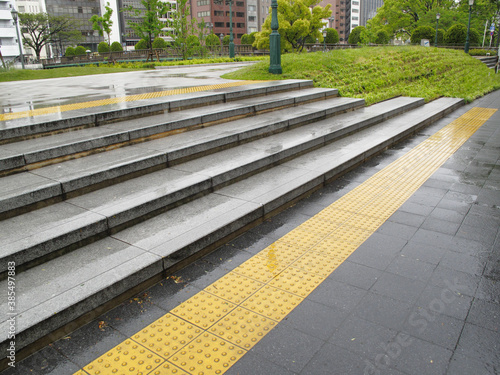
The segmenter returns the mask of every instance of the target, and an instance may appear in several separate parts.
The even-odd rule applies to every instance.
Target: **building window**
[[[224,12],[222,11],[220,11],[214,10],[214,16],[224,16]]]
[[[215,27],[219,28],[224,27],[224,22],[215,22]]]
[[[244,2],[238,1],[236,3],[237,8],[238,7],[244,7]]]
[[[352,27],[353,28],[357,27],[358,25],[357,24],[353,24]]]
[[[241,39],[244,34],[237,34],[237,38]]]
[[[237,23],[237,28],[245,28],[245,23]]]
[[[249,16],[248,19],[249,22],[255,22],[256,21],[256,17],[254,16]]]
[[[352,13],[359,13],[359,10],[357,9],[352,9]]]
[[[352,1],[352,5],[359,5],[359,1]]]
[[[256,6],[254,5],[249,5],[248,7],[248,11],[256,11]]]
[[[358,20],[358,17],[357,16],[353,16],[352,19],[353,20]]]
[[[204,11],[196,13],[198,14],[198,17],[206,17],[210,16],[210,12],[208,11]]]
[[[245,17],[245,14],[242,12],[236,12],[236,17]]]
[[[208,0],[198,0],[197,3],[198,6],[209,5],[210,3],[210,1]]]

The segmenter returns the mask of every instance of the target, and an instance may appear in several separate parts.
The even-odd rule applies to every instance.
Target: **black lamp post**
[[[11,11],[12,16],[16,27],[16,30],[18,42],[20,57],[22,68],[23,69],[25,69],[24,62],[24,56],[23,56],[21,40],[19,32],[18,22],[18,12],[14,7]]]
[[[436,16],[437,23],[436,24],[436,28],[435,43],[435,47],[439,46],[438,45],[438,26],[440,17],[440,13],[437,13]]]
[[[475,0],[469,0],[469,14],[468,23],[466,40],[465,45],[464,52],[467,53],[469,52],[469,38],[470,30],[471,12],[472,8],[474,1]]]
[[[219,36],[220,40],[220,56],[222,56],[223,46],[223,42],[224,34],[221,33]]]
[[[323,52],[326,52],[326,43],[327,31],[325,28],[322,33],[324,38],[324,45]]]
[[[334,28],[333,25],[334,20],[334,16],[332,15],[333,16],[329,17],[330,24],[330,28]]]
[[[279,24],[277,12],[278,5],[277,0],[272,0],[271,3],[272,12],[271,19],[271,29],[272,31],[270,35],[270,62],[269,73],[274,74],[282,74],[281,59],[281,42],[280,35],[278,31],[279,27]]]

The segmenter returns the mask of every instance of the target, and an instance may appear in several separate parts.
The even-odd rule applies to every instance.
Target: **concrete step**
[[[294,90],[284,93],[278,93],[244,99],[234,100],[230,102],[155,115],[140,118],[126,119],[106,125],[57,134],[47,137],[33,139],[0,145],[0,173],[9,174],[38,168],[71,159],[79,158],[96,153],[174,134],[184,131],[205,127],[238,118],[255,115],[262,112],[295,106],[312,101],[337,96],[338,91],[333,89],[309,88]]]
[[[193,93],[162,97],[151,99],[118,103],[111,105],[92,107],[58,113],[58,118],[54,120],[53,116],[39,116],[35,118],[29,117],[4,121],[0,130],[0,144],[38,137],[44,135],[90,127],[99,126],[124,119],[131,118],[138,118],[155,114],[172,112],[192,108],[233,101],[256,96],[266,95],[279,92],[286,92],[303,88],[310,88],[314,85],[312,81],[298,80],[285,80],[279,81],[261,82],[249,85],[230,87]]]
[[[155,275],[165,276],[172,268],[221,244],[243,232],[280,208],[308,193],[405,137],[452,111],[464,102],[459,99],[441,98],[418,109],[414,109],[383,122],[364,128],[281,164],[216,190],[206,195],[107,237],[22,272],[17,278],[17,318],[16,349],[20,349],[43,339],[54,340],[75,328],[77,323],[64,328],[60,328],[79,319],[95,317],[99,312],[96,308],[122,299],[155,279]],[[0,323],[0,350],[6,350],[8,345],[7,335],[9,322],[5,316]],[[7,311],[7,281],[0,281],[1,308]],[[366,115],[373,106],[361,110]],[[323,126],[327,126],[329,120],[323,120]]]
[[[326,119],[229,149],[114,185],[47,207],[0,222],[0,228],[5,235],[3,251],[0,256],[0,272],[7,270],[7,261],[15,261],[18,266],[39,261],[49,256],[53,257],[101,237],[106,233],[111,234],[156,215],[168,209],[200,196],[208,194],[214,190],[250,175],[269,168],[312,149],[322,146],[346,135],[375,124],[393,116],[423,105],[423,100],[416,98],[397,98],[367,108]],[[168,141],[164,138],[162,144]]]
[[[208,128],[174,135],[160,139],[64,162],[0,178],[0,211],[4,219],[94,190],[174,165],[186,160],[251,141],[258,138],[351,110],[362,107],[364,103],[362,99],[340,98],[331,98],[294,107],[292,112],[288,108],[261,114],[249,120],[241,119]]]
[[[489,68],[493,69],[495,66],[498,60],[498,56],[490,56],[484,57],[480,56],[482,57],[475,57],[479,60],[485,64]]]

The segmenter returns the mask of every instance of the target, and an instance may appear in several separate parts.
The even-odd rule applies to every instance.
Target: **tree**
[[[351,44],[357,44],[362,42],[361,37],[362,32],[366,32],[366,28],[363,26],[356,26],[349,35],[348,39],[348,43]]]
[[[152,45],[153,49],[163,49],[167,48],[167,43],[163,38],[159,37],[158,37],[156,38],[155,38]]]
[[[119,52],[123,51],[123,47],[120,42],[116,41],[112,43],[110,47],[111,52]]]
[[[73,19],[69,19],[73,25],[70,30],[62,30],[52,36],[50,42],[56,51],[56,55],[60,56],[64,53],[66,45],[73,45],[77,44],[85,39],[82,34],[78,29],[78,22]]]
[[[230,42],[230,37],[231,36],[227,35],[225,36],[224,36],[222,40],[222,44],[225,46],[228,46]]]
[[[326,40],[325,42],[329,44],[335,44],[339,42],[339,35],[336,29],[331,28],[327,28],[326,31],[327,31]]]
[[[75,49],[73,47],[69,46],[66,48],[65,55],[66,57],[70,57],[75,55]]]
[[[390,40],[390,37],[388,33],[384,30],[379,30],[376,34],[375,39],[375,43],[378,44],[388,44]]]
[[[132,13],[137,17],[142,18],[142,22],[136,22],[128,21],[128,25],[132,28],[139,37],[145,41],[145,48],[138,48],[136,43],[135,49],[149,49],[151,60],[153,56],[152,44],[155,38],[161,34],[162,30],[166,25],[160,20],[158,15],[163,15],[168,13],[171,9],[170,3],[166,3],[160,0],[141,0],[141,4],[143,5],[144,9],[137,9],[132,6],[127,7],[122,9],[122,11],[127,11]]]
[[[319,30],[326,24],[322,21],[331,16],[330,3],[323,7],[319,6],[320,0],[278,0],[278,15],[279,27],[278,31],[281,36],[281,46],[283,50],[292,51],[302,51],[307,37],[314,39],[323,39]],[[256,34],[255,41],[253,45],[259,49],[265,49],[269,48],[269,36],[271,32],[271,11],[262,26],[262,31]]]
[[[92,25],[92,29],[98,31],[100,36],[104,36],[104,32],[107,36],[107,42],[109,47],[111,41],[110,36],[112,29],[113,22],[111,18],[113,11],[108,1],[105,7],[106,11],[103,16],[93,15],[89,21],[93,23]]]
[[[240,40],[242,45],[254,44],[253,43],[252,41],[251,43],[251,39],[249,34],[243,34]]]
[[[456,24],[448,29],[444,35],[444,39],[445,43],[450,44],[464,44],[466,40],[467,31],[467,27],[462,24]],[[469,38],[470,44],[474,45],[479,43],[479,38],[480,40],[479,34],[476,30],[471,28],[470,31]]]
[[[173,45],[180,51],[183,59],[186,59],[192,55],[193,51],[193,46],[190,46],[188,42],[188,37],[194,33],[196,20],[191,18],[189,0],[176,0],[176,4],[175,11],[171,11],[171,18],[168,22],[169,30],[167,34],[173,41]]]
[[[75,27],[75,21],[65,16],[53,16],[46,13],[30,14],[32,13],[19,13],[19,19],[22,36],[23,44],[32,48],[35,52],[38,61],[43,47],[52,41],[54,37],[62,32],[71,32]]]
[[[107,42],[103,41],[98,44],[98,48],[97,49],[99,53],[109,53],[110,51],[110,47]]]
[[[205,40],[205,44],[208,46],[218,46],[220,43],[219,37],[217,36],[213,33],[212,33],[208,35]]]
[[[82,56],[86,54],[86,48],[82,46],[77,46],[74,51],[75,51],[75,55],[78,56]]]
[[[411,36],[411,43],[416,44],[420,44],[421,40],[424,39],[428,39],[431,45],[432,44],[434,43],[435,35],[435,29],[429,26],[418,26],[413,32]]]
[[[135,44],[134,49],[137,50],[143,50],[148,49],[148,47],[147,43],[145,39],[140,39],[138,43]]]

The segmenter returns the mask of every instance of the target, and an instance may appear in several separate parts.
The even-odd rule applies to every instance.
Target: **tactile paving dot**
[[[321,283],[325,278],[315,274],[307,272],[303,270],[291,267],[289,267],[271,281],[269,285],[303,297],[305,297]]]
[[[295,247],[299,247],[304,249],[304,250],[308,249],[317,243],[329,233],[321,234],[315,233],[312,231],[308,231],[307,228],[301,226],[293,230],[284,236],[279,240]],[[329,232],[333,231],[333,229]]]
[[[148,374],[159,365],[164,362],[164,359],[130,339],[118,345],[82,369],[91,375],[126,374],[130,374],[139,375]]]
[[[370,237],[373,232],[355,227],[353,226],[344,225],[331,234],[328,238],[333,238],[348,242],[355,244],[360,244],[365,241],[369,237]]]
[[[264,284],[248,277],[243,276],[233,272],[230,273],[221,278],[206,288],[204,290],[233,303],[237,304],[247,298],[261,288]]]
[[[171,311],[171,313],[176,315],[196,325],[205,329],[209,327],[232,310],[236,305],[225,300],[208,293],[201,291]]]
[[[293,267],[305,270],[305,271],[325,277],[329,275],[342,263],[344,259],[333,257],[328,257],[324,255],[326,254],[310,251],[294,263]]]
[[[301,302],[302,302],[303,298],[276,288],[268,286],[266,286],[242,303],[242,306],[261,315],[263,315],[276,321],[280,321]]]
[[[353,214],[353,212],[352,212],[341,210],[337,208],[332,205],[332,206],[328,207],[316,215],[320,218],[327,221],[332,220],[330,221],[336,222],[343,223],[350,218]]]
[[[197,338],[173,356],[168,360],[191,374],[203,375],[212,374],[222,374],[226,371],[247,352],[245,350],[237,346],[210,333],[206,332]]]
[[[330,258],[335,258],[341,260],[345,260],[358,246],[358,245],[335,238],[328,237],[323,240],[317,245],[310,250],[321,253]]]
[[[330,233],[342,224],[341,222],[334,222],[331,220],[326,221],[319,217],[315,216],[299,226],[302,230],[321,235],[324,237]]]
[[[278,323],[273,320],[267,318],[246,309],[238,307],[210,328],[211,333],[246,349],[250,349],[252,347],[270,331]]]
[[[151,372],[149,375],[191,375],[186,372],[186,371],[181,369],[178,367],[167,361]]]
[[[353,215],[353,217],[345,223],[345,225],[352,226],[362,229],[370,231],[374,231],[383,224],[387,220],[377,217],[379,213],[375,210],[372,210],[371,207],[364,210],[357,214]],[[372,216],[376,214],[377,216]]]
[[[203,330],[189,322],[183,320],[176,316],[169,313],[152,323],[136,334],[132,338],[137,342],[166,359],[203,332]]]

